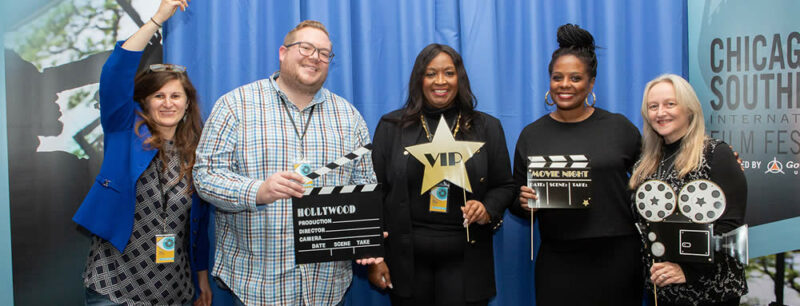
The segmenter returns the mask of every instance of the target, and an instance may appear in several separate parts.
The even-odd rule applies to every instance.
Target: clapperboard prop
[[[383,224],[382,197],[379,184],[370,184],[366,185],[356,185],[306,188],[303,198],[292,198],[295,247],[295,262],[298,264],[347,260],[370,257],[383,257]],[[359,157],[372,149],[370,144],[357,150],[305,176],[315,179]]]
[[[547,208],[589,208],[591,201],[591,187],[592,183],[588,157],[584,155],[549,155],[547,156],[529,156],[528,175],[528,186],[534,190],[538,196],[537,200],[529,200],[529,207],[538,209]]]
[[[714,252],[722,252],[739,260],[746,265],[748,260],[748,252],[747,225],[720,236],[713,236],[713,222],[720,218],[726,207],[726,198],[721,188],[711,181],[699,179],[686,183],[677,194],[666,182],[658,180],[647,180],[634,193],[634,204],[637,211],[647,222],[639,223],[637,227],[645,237],[650,254],[660,261],[709,263],[714,261]]]
[[[352,152],[347,154],[328,164],[308,174],[304,173],[299,174],[304,175],[313,180],[326,174],[331,171],[360,157],[364,154],[371,151],[373,147],[372,143],[359,148]]]

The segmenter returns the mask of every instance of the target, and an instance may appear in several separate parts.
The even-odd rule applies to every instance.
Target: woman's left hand
[[[474,200],[469,200],[461,208],[463,214],[465,227],[470,224],[476,222],[481,225],[486,224],[490,222],[490,216],[486,210],[484,205],[480,201]]]
[[[198,271],[197,274],[198,278],[198,282],[200,289],[200,294],[197,300],[192,304],[195,306],[210,306],[212,303],[212,293],[209,282],[208,271],[204,270],[205,271]]]
[[[656,286],[661,287],[672,284],[678,284],[686,282],[685,276],[680,265],[670,262],[661,262],[659,263],[654,263],[650,270],[651,275],[650,279]]]

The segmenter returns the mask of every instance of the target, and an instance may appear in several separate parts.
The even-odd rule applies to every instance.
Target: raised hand
[[[142,51],[155,33],[177,10],[180,7],[183,12],[188,8],[188,0],[162,0],[156,13],[142,25],[137,32],[132,35],[122,46],[123,49],[131,51]]]
[[[179,8],[184,12],[188,7],[188,0],[162,0],[157,11],[152,18],[158,25],[163,25],[177,10]]]

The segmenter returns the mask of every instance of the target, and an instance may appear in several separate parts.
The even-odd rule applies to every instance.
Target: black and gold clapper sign
[[[591,190],[592,180],[588,157],[584,155],[549,155],[545,156],[528,156],[529,162],[527,176],[529,187],[537,192],[538,200],[529,200],[528,207],[539,209],[556,208],[569,209],[590,207],[591,201]]]

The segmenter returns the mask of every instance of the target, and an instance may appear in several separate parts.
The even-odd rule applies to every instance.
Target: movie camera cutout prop
[[[364,185],[355,185],[306,188],[302,198],[292,198],[292,205],[295,248],[295,260],[296,264],[336,261],[349,260],[370,257],[383,257],[384,251],[382,197],[379,184],[368,184]],[[372,150],[372,145],[368,144],[314,171],[304,171],[307,179],[316,179],[340,167],[361,157]]]
[[[634,193],[634,204],[637,211],[648,222],[644,224],[637,224],[637,228],[645,235],[650,253],[655,257],[666,261],[683,262],[713,262],[715,250],[735,258],[746,265],[748,261],[748,245],[747,224],[718,237],[713,235],[713,222],[721,217],[726,207],[725,194],[717,184],[711,181],[700,179],[685,184],[677,194],[667,182],[656,180],[647,180]]]

